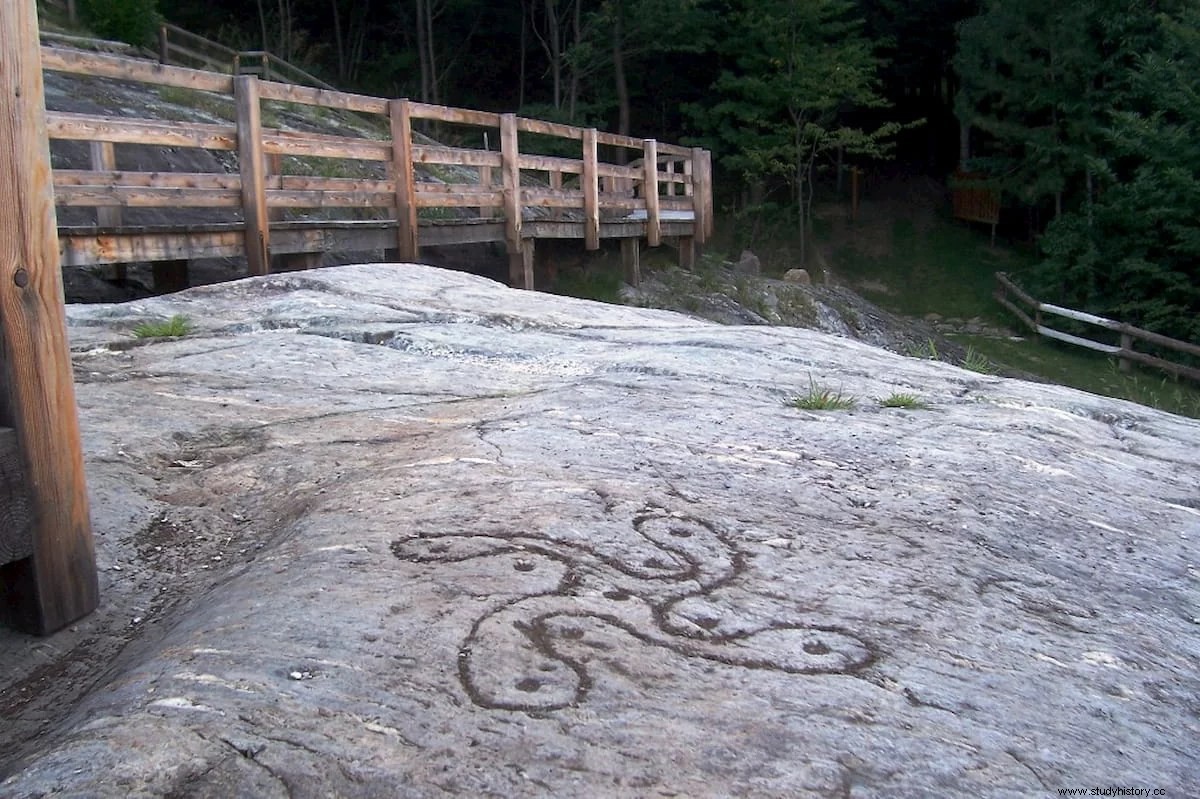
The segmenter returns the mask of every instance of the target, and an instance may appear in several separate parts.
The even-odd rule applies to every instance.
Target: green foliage
[[[621,304],[620,290],[623,282],[616,270],[609,268],[595,268],[593,269],[572,269],[559,272],[551,291],[557,294],[615,304]]]
[[[810,386],[807,393],[793,398],[787,403],[792,407],[805,410],[851,410],[857,406],[857,400],[854,396],[844,394],[840,388],[836,391],[818,386],[810,375]]]
[[[138,338],[163,338],[187,336],[193,329],[192,323],[185,315],[174,315],[168,321],[142,323],[134,328],[133,335]]]
[[[935,342],[931,339],[927,339],[922,345],[913,345],[907,348],[907,355],[910,357],[932,360],[939,360],[940,358]]]
[[[158,28],[162,21],[157,5],[157,0],[78,0],[78,9],[82,19],[97,36],[141,46],[152,45],[156,38]]]
[[[931,406],[916,395],[911,393],[893,393],[887,397],[879,400],[881,407],[888,408],[896,408],[914,410],[928,409]]]
[[[1161,17],[1162,40],[1156,50],[1140,58],[1128,81],[1136,101],[1131,109],[1113,110],[1099,140],[1104,150],[1103,192],[1050,226],[1042,243],[1046,258],[1030,278],[1031,287],[1058,302],[1122,320],[1189,342],[1200,340],[1200,95],[1194,77],[1200,70],[1200,10],[1190,9],[1175,18]]]
[[[1183,0],[1143,3],[1109,0],[1054,4],[1035,0],[989,0],[984,14],[963,24],[957,66],[964,85],[958,101],[959,117],[987,135],[975,137],[983,149],[973,166],[990,172],[996,185],[1030,204],[1053,201],[1055,217],[1041,243],[1045,258],[1025,280],[1030,289],[1048,301],[1103,314],[1185,340],[1200,340],[1200,119],[1200,97],[1194,79],[1200,67],[1200,11]]]
[[[962,365],[966,369],[983,374],[995,374],[998,370],[996,365],[992,363],[988,357],[970,345],[967,348]]]

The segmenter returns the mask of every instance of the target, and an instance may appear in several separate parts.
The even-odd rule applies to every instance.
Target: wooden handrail
[[[284,208],[377,209],[396,221],[398,254],[405,260],[415,260],[419,244],[418,209],[453,209],[452,217],[475,213],[482,220],[500,209],[515,278],[528,285],[531,278],[523,232],[525,217],[573,221],[588,248],[599,248],[603,221],[629,217],[654,247],[662,240],[663,210],[692,212],[688,249],[711,234],[711,157],[706,151],[506,114],[368,96],[262,80],[251,75],[229,75],[44,46],[45,69],[210,92],[231,98],[237,119],[231,124],[207,124],[50,112],[46,117],[50,138],[86,141],[109,151],[108,160],[93,160],[92,169],[55,170],[53,180],[61,206],[96,207],[103,228],[118,226],[121,206],[240,208],[252,273],[261,274],[270,267],[270,230]],[[111,153],[113,142],[237,151],[240,174],[191,175],[118,171]],[[293,103],[378,116],[382,125],[367,136],[329,135],[264,126],[264,103]],[[414,140],[414,119],[484,129],[483,142],[500,142],[500,149],[422,144]],[[286,156],[301,159],[341,159],[353,162],[356,177],[280,174]],[[521,135],[554,138],[571,143],[579,155],[573,158],[521,152]],[[599,161],[599,144],[638,149],[640,157],[632,166]],[[525,184],[535,175],[549,187]]]
[[[1078,346],[1116,356],[1119,360],[1121,371],[1128,371],[1130,361],[1156,367],[1175,375],[1200,381],[1200,369],[1133,350],[1133,342],[1140,340],[1174,351],[1200,357],[1200,345],[1172,338],[1125,323],[1093,314],[1039,301],[1021,289],[1005,273],[999,272],[995,275],[997,283],[996,299],[1034,333]],[[1065,318],[1113,331],[1120,335],[1120,345],[1106,344],[1051,328],[1042,323],[1043,313]],[[1010,299],[1010,295],[1029,310]]]

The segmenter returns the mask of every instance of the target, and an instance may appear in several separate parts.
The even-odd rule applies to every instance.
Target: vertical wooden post
[[[484,165],[479,168],[481,189],[490,189],[493,184],[492,167]],[[480,206],[478,210],[480,218],[483,219],[490,216],[491,206]]]
[[[412,156],[412,134],[411,107],[408,99],[397,99],[389,102],[390,133],[392,140],[392,167],[395,184],[398,228],[397,241],[399,260],[406,262],[416,262],[419,256],[419,234],[415,193],[415,180]]]
[[[695,241],[693,236],[680,236],[678,242],[678,261],[680,268],[691,272],[694,269],[696,256]]]
[[[583,163],[582,184],[584,204],[585,246],[587,250],[596,250],[600,248],[599,194],[597,148],[597,130],[593,128],[583,130]]]
[[[556,191],[561,191],[563,186],[563,172],[553,171],[549,173],[550,184],[550,188]],[[563,214],[563,209],[557,207],[550,209],[550,219],[556,221],[562,220]]]
[[[711,238],[714,232],[715,218],[713,196],[713,176],[711,151],[703,150],[704,196],[703,200],[704,210],[704,240]]]
[[[165,24],[159,26],[158,37],[159,63],[163,65],[167,65],[169,61],[168,31]]]
[[[674,197],[676,193],[676,185],[674,181],[675,171],[675,162],[671,160],[666,162],[665,167],[665,171],[669,178],[666,184],[666,195],[669,197]]]
[[[621,238],[621,256],[627,283],[635,287],[640,286],[640,238]]]
[[[704,151],[700,148],[692,148],[691,156],[685,165],[685,173],[691,174],[691,180],[687,188],[692,200],[693,220],[693,231],[696,242],[702,244],[707,240],[705,199],[708,193],[705,180],[704,157]]]
[[[245,243],[250,275],[267,275],[270,270],[270,234],[265,189],[263,141],[258,78],[251,76],[235,76],[234,81],[238,147],[242,194],[242,207],[245,226]]]
[[[115,171],[116,167],[115,154],[115,148],[112,142],[94,141],[90,143],[91,166],[94,171]],[[97,206],[97,226],[108,228],[115,228],[121,225],[122,217],[121,208],[109,206]],[[127,272],[125,264],[115,264],[113,273],[116,280],[121,281],[126,280]]]
[[[0,92],[0,395],[0,425],[14,429],[31,521],[32,555],[0,567],[0,610],[20,629],[46,635],[93,611],[98,604],[98,584],[64,310],[51,166],[44,116],[44,95],[35,0],[11,0],[0,4],[0,76],[4,76]]]
[[[1120,345],[1122,353],[1128,351],[1132,351],[1133,345],[1133,338],[1128,332],[1122,332],[1120,336]],[[1129,372],[1131,368],[1131,361],[1121,355],[1118,355],[1119,363],[1119,370],[1122,372]]]
[[[657,150],[657,142],[653,139],[646,139],[644,146],[644,159],[643,164],[645,172],[644,191],[647,213],[647,240],[649,245],[653,247],[659,246],[661,242],[661,226],[659,206]]]
[[[536,241],[533,237],[523,240],[522,249],[522,273],[519,285],[526,290],[534,290],[535,286],[534,270]]]
[[[510,284],[516,286],[523,284],[524,266],[521,237],[522,225],[522,205],[519,160],[519,145],[516,115],[512,113],[501,114],[500,134],[501,140],[502,174],[506,249],[510,260]]]

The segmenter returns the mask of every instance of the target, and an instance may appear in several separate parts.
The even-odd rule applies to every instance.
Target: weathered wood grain
[[[207,91],[229,95],[233,93],[233,77],[207,71],[157,64],[139,59],[132,59],[116,56],[50,47],[41,47],[43,68],[60,72],[128,80]]]
[[[265,188],[264,145],[258,79],[248,76],[240,76],[235,79],[235,101],[237,112],[237,142],[243,211],[245,223],[244,237],[249,270],[252,275],[266,275],[270,269],[270,231]]]
[[[647,225],[646,232],[648,244],[653,247],[660,246],[662,236],[660,216],[659,183],[659,176],[657,166],[657,142],[652,139],[645,140],[643,165],[645,173],[643,186],[647,212]]]
[[[238,131],[237,126],[200,123],[189,123],[185,126],[177,122],[124,118],[120,119],[93,115],[62,112],[46,112],[46,128],[50,138],[64,140],[101,141],[224,150],[237,149]]]
[[[6,600],[1,609],[17,627],[39,634],[48,634],[93,611],[98,603],[98,585],[69,348],[67,343],[50,161],[44,109],[44,92],[35,0],[14,0],[0,4],[0,74],[5,78],[0,97],[0,385],[5,391],[6,418],[0,424],[16,429],[19,466],[24,476],[32,524],[32,556],[2,568]]]
[[[260,97],[264,100],[288,102],[341,110],[383,115],[387,115],[389,100],[368,96],[297,85],[272,82],[263,82],[260,86]]]
[[[586,250],[595,250],[600,248],[599,223],[599,177],[597,169],[597,130],[593,128],[585,130],[582,142],[583,152],[583,170],[582,179],[585,243]]]
[[[391,175],[395,183],[395,205],[397,209],[397,248],[402,261],[416,261],[419,256],[419,248],[416,193],[413,159],[411,102],[405,98],[391,101],[389,108],[389,119],[391,138]]]
[[[0,428],[0,566],[32,555],[33,551],[31,511],[21,469],[21,460],[16,432],[9,428]]]

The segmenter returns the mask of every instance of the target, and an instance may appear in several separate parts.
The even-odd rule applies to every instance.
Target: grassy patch
[[[182,315],[175,315],[166,321],[142,323],[134,328],[133,335],[138,338],[165,338],[186,336],[194,329],[189,319]]]
[[[968,345],[963,362],[961,365],[968,370],[983,374],[994,374],[998,371],[998,367],[985,355],[978,350],[973,345]]]
[[[858,401],[854,396],[844,394],[840,388],[836,391],[818,386],[810,377],[810,386],[807,393],[793,398],[787,403],[793,408],[808,410],[850,410],[856,407]]]
[[[614,304],[621,304],[620,292],[622,281],[616,269],[598,268],[596,269],[577,269],[565,270],[559,273],[551,290],[552,293]]]
[[[893,393],[887,397],[879,400],[881,407],[888,408],[895,408],[916,410],[927,409],[931,406],[914,394],[908,393]]]
[[[1115,359],[1077,347],[1036,338],[1014,340],[972,336],[955,336],[957,340],[984,354],[991,360],[1031,374],[1040,375],[1059,383],[1093,393],[1128,400],[1169,412],[1200,418],[1200,386],[1172,378],[1154,370],[1135,367],[1130,372],[1121,372]]]

